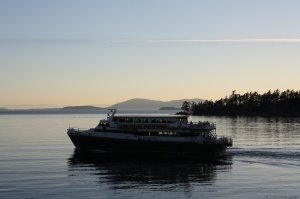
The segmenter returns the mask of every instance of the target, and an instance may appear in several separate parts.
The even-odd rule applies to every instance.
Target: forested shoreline
[[[227,97],[214,101],[210,100],[206,100],[198,103],[184,101],[182,105],[182,109],[186,111],[192,110],[192,115],[206,115],[229,116],[267,116],[290,117],[300,117],[300,91],[288,90],[281,92],[278,89],[274,91],[269,90],[268,92],[261,94],[257,92],[249,92],[242,94],[238,94],[234,91]]]

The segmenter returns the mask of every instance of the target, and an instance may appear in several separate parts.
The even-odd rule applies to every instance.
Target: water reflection
[[[300,118],[295,118],[265,117],[222,117],[194,116],[190,118],[195,121],[199,120],[206,121],[211,121],[217,124],[217,134],[231,136],[233,139],[233,147],[236,148],[275,148],[299,148],[300,128]]]
[[[83,176],[90,175],[91,178],[97,176],[97,181],[100,183],[104,182],[114,186],[112,188],[124,188],[142,186],[149,186],[154,185],[159,189],[159,185],[173,185],[186,188],[190,186],[191,183],[215,183],[217,172],[225,172],[231,170],[232,156],[226,156],[210,158],[196,158],[192,159],[188,158],[171,158],[162,160],[154,157],[128,157],[112,156],[107,154],[85,153],[77,150],[76,149],[69,159],[69,170],[71,176]]]

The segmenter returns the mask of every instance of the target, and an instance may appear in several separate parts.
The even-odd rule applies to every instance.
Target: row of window
[[[159,135],[176,135],[176,133],[174,132],[158,132]]]
[[[117,128],[126,129],[164,129],[168,128],[168,125],[134,125],[134,124],[132,125],[128,124],[130,125],[126,124],[121,124],[117,126],[119,127]]]
[[[175,123],[176,121],[176,119],[152,119],[148,118],[142,119],[124,118],[113,118],[114,123],[115,122],[122,123]],[[186,120],[182,119],[177,120],[180,122],[186,122]]]

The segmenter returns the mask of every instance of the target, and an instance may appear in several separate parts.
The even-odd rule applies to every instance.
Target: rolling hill
[[[192,102],[192,101],[196,102],[203,101],[202,99],[185,99],[166,101],[152,100],[139,98],[135,98],[133,99],[127,100],[110,106],[105,108],[98,107],[94,106],[68,106],[61,108],[47,108],[25,109],[8,109],[4,107],[0,107],[0,113],[3,114],[12,114],[16,113],[25,114],[44,114],[51,113],[55,114],[66,113],[83,113],[96,112],[103,111],[107,109],[115,108],[119,110],[160,110],[158,109],[165,110],[175,110],[181,108],[183,102],[186,101]]]
[[[170,107],[179,108],[181,107],[183,102],[186,101],[193,102],[191,101],[197,102],[202,101],[204,100],[196,98],[194,99],[185,99],[166,101],[152,100],[139,98],[135,98],[129,100],[118,103],[108,107],[106,108],[116,108],[120,110],[157,110],[161,108],[162,107]]]

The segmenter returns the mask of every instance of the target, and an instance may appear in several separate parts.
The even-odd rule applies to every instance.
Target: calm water
[[[66,133],[66,129],[70,126],[88,128],[96,125],[105,115],[95,115],[79,114],[77,115],[0,115],[0,198],[136,198],[239,198],[300,198],[300,118],[293,119],[289,118],[250,118],[240,117],[236,118],[222,117],[192,117],[191,120],[214,121],[217,125],[217,131],[219,135],[229,135],[233,137],[235,147],[227,151],[227,155],[213,160],[200,160],[194,161],[178,160],[134,159],[115,157],[108,157],[104,155],[89,155],[76,152]]]

